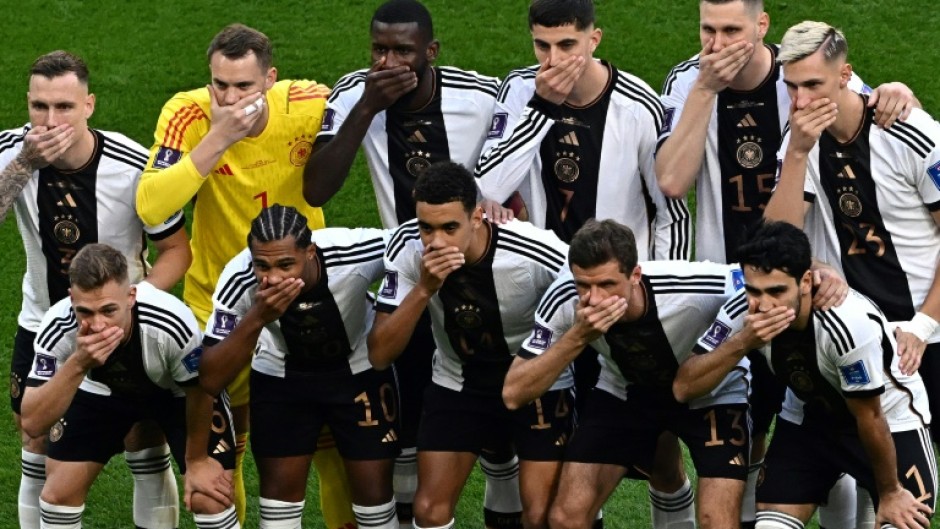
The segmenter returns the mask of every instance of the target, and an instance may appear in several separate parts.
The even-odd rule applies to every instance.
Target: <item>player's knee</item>
[[[587,512],[577,512],[567,509],[557,503],[549,509],[548,518],[548,526],[552,529],[589,529],[593,524],[593,519],[587,516]]]
[[[190,502],[190,509],[193,514],[217,514],[222,512],[231,506],[231,502],[224,504],[204,494],[198,492],[194,492],[191,497]]]
[[[21,447],[34,454],[46,454],[47,450],[48,435],[32,436],[28,434],[23,429],[21,437]]]
[[[43,489],[40,495],[40,500],[50,505],[59,506],[79,506],[84,502],[74,494],[59,490],[46,486]]]
[[[526,529],[548,529],[548,513],[549,511],[547,502],[540,502],[536,504],[527,504],[523,510],[522,517],[523,527]]]
[[[443,501],[438,500],[426,494],[422,494],[420,486],[414,500],[413,508],[415,520],[420,527],[440,527],[448,524],[453,517],[453,507]]]

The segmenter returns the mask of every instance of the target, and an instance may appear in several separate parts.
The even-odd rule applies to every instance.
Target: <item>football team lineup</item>
[[[869,44],[823,4],[804,13],[754,0],[703,0],[683,17],[691,38],[663,40],[671,69],[659,91],[645,81],[650,71],[615,36],[627,19],[589,0],[531,0],[513,39],[533,51],[480,58],[487,45],[449,54],[454,14],[470,7],[392,0],[350,11],[367,22],[369,61],[354,52],[328,61],[339,78],[330,86],[296,78],[277,26],[232,24],[190,40],[211,43],[203,58],[134,123],[114,119],[126,98],[100,90],[116,78],[79,45],[19,60],[28,66],[27,125],[0,132],[0,214],[14,210],[19,234],[3,227],[3,245],[23,250],[9,280],[24,275],[8,316],[13,428],[3,450],[20,449],[16,514],[20,527],[65,528],[133,523],[139,527],[571,527],[817,527],[929,527],[936,493],[936,464],[929,424],[938,371],[940,288],[933,285],[940,252],[940,125],[926,112],[936,96],[898,71],[855,61]],[[134,140],[156,116],[150,148]]]

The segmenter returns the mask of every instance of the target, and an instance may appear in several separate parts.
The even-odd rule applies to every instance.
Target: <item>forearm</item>
[[[178,163],[164,169],[147,168],[142,175],[136,192],[136,205],[138,214],[145,224],[153,226],[164,222],[186,205],[199,190],[206,179],[195,166],[191,155],[183,157]]]
[[[357,102],[335,136],[328,142],[317,146],[305,166],[303,177],[303,195],[308,204],[317,207],[321,207],[340,190],[349,173],[356,154],[375,115],[366,111]]]
[[[39,387],[28,387],[25,392],[21,406],[22,420],[22,427],[25,433],[32,437],[39,437],[45,435],[48,431],[67,411],[85,375],[85,371],[79,367],[73,362],[67,361],[49,381]]]
[[[736,335],[726,341],[710,352],[702,354],[693,354],[680,365],[673,383],[673,394],[678,402],[688,402],[706,395],[717,387],[729,373],[733,369],[739,364],[748,351],[741,340]]]
[[[785,154],[782,166],[780,179],[764,212],[764,218],[776,221],[784,221],[802,229],[805,215],[805,204],[803,198],[804,184],[807,170],[808,154],[788,149]]]
[[[377,312],[374,323],[368,337],[368,352],[371,365],[378,370],[383,370],[389,367],[401,354],[407,345],[422,314],[430,300],[432,294],[417,286],[407,295],[399,306],[392,313],[385,313]]]
[[[250,311],[235,327],[230,334],[221,341],[205,349],[200,360],[199,379],[200,385],[205,392],[213,396],[220,394],[251,361],[253,353],[264,325],[263,321],[252,316]]]
[[[660,188],[666,196],[674,198],[685,197],[694,184],[704,160],[708,128],[716,98],[716,93],[703,89],[692,88],[682,109],[682,115],[673,132],[659,148],[656,158],[656,173]]]
[[[208,445],[213,412],[213,397],[207,393],[198,385],[194,385],[184,388],[186,395],[186,439],[185,458],[187,462],[196,461],[208,457]]]
[[[872,397],[872,404],[859,407],[849,405],[856,419],[859,436],[862,444],[871,462],[877,490],[882,497],[901,488],[897,473],[897,464],[895,448],[889,427],[881,411],[880,397]],[[851,401],[856,399],[847,399]]]
[[[588,342],[581,338],[574,336],[570,331],[564,335],[543,354],[532,358],[526,359],[516,356],[505,378],[502,395],[504,402],[509,409],[519,409],[547,392],[563,372],[587,346]]]
[[[181,228],[178,232],[171,236],[155,243],[158,254],[151,270],[147,277],[147,281],[161,290],[169,291],[183,278],[192,261],[192,254],[185,228]]]
[[[20,194],[32,175],[33,169],[23,156],[18,156],[9,162],[9,163],[0,174],[0,224],[4,221],[15,200]]]

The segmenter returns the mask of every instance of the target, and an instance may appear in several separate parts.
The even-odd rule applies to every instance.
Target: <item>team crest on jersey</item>
[[[300,167],[304,166],[312,151],[313,145],[308,136],[304,134],[299,137],[294,138],[293,142],[288,142],[288,146],[290,147],[290,162],[295,166]]]
[[[14,373],[10,373],[10,395],[12,399],[16,399],[20,397],[21,393],[21,384],[20,377]]]
[[[414,151],[407,154],[406,169],[412,176],[416,177],[431,165],[430,157],[431,153],[419,150],[420,151]]]
[[[545,350],[550,346],[553,333],[551,330],[539,324],[535,324],[529,343],[531,347],[536,349]]]
[[[666,108],[664,112],[664,116],[662,128],[660,132],[661,134],[670,133],[676,109],[674,108]]]
[[[203,348],[199,346],[182,358],[181,362],[189,374],[198,373]]]
[[[455,321],[460,328],[467,330],[472,330],[477,329],[482,326],[483,322],[480,308],[472,304],[462,304],[453,309]]]
[[[327,109],[323,117],[321,125],[321,131],[326,132],[332,131],[334,123],[335,113],[335,109]]]
[[[840,209],[847,216],[854,218],[860,216],[863,208],[859,197],[854,192],[854,188],[847,186],[838,189],[837,192],[841,193],[838,201]]]
[[[236,315],[222,311],[216,311],[215,318],[213,324],[213,333],[217,336],[228,336],[232,331],[236,325],[238,320]]]
[[[738,146],[736,153],[736,157],[739,164],[744,168],[750,169],[758,166],[763,161],[763,152],[760,144],[762,140],[758,137],[754,136],[745,136],[737,140]]]
[[[702,338],[702,341],[713,348],[717,347],[723,343],[729,337],[731,330],[729,326],[720,321],[715,321]]]
[[[60,419],[50,428],[49,435],[49,442],[56,442],[60,440],[63,436],[66,423],[64,419]]]
[[[554,171],[557,178],[564,183],[573,183],[580,177],[580,169],[578,163],[581,158],[572,152],[560,152],[555,154],[558,158],[554,165]]]
[[[398,273],[393,271],[386,271],[385,276],[379,296],[384,298],[393,299],[396,297],[398,286]]]
[[[37,376],[46,377],[53,377],[56,371],[56,362],[53,356],[37,353],[35,363],[35,371]]]
[[[871,383],[871,378],[863,361],[861,360],[847,366],[840,366],[839,368],[842,378],[847,384],[854,385],[865,385]]]
[[[492,119],[490,128],[487,134],[487,139],[499,139],[503,137],[508,121],[508,113],[495,113]]]
[[[54,225],[53,230],[56,240],[63,244],[74,244],[80,238],[80,231],[75,219],[72,215],[66,215],[62,216],[57,216],[53,217]]]
[[[735,291],[739,291],[744,287],[745,283],[743,272],[740,268],[736,268],[732,270],[731,280],[732,278],[732,285]]]
[[[940,189],[940,161],[929,167],[927,171],[932,180],[937,188]]]
[[[161,146],[158,151],[154,159],[153,166],[157,168],[164,169],[176,164],[180,160],[182,153],[178,150],[163,146]]]

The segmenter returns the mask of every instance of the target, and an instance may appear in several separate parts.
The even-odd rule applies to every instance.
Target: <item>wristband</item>
[[[940,324],[934,319],[922,312],[917,312],[910,321],[898,323],[898,327],[901,331],[913,334],[922,341],[927,342],[937,329]]]

